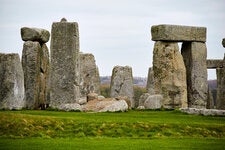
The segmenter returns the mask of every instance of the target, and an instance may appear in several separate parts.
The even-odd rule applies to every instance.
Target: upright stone
[[[110,96],[115,98],[116,97],[123,96],[127,96],[129,99],[132,109],[135,105],[134,98],[133,83],[132,68],[128,66],[115,66],[113,69],[111,78],[110,91]]]
[[[146,88],[148,93],[152,95],[155,94],[154,87],[154,72],[152,67],[150,67],[148,71],[148,75],[147,84]]]
[[[187,107],[187,94],[186,75],[186,71],[182,56],[180,55],[178,44],[175,42],[165,42],[157,41],[154,46],[153,57],[154,82],[155,84],[154,83],[155,94],[162,94],[163,98],[163,99],[162,103],[164,108],[168,108]]]
[[[222,39],[222,44],[225,49],[225,38]]]
[[[22,67],[19,56],[18,54],[6,54],[0,53],[0,109],[11,109],[9,110],[16,109],[22,109],[24,106],[24,79]]]
[[[225,54],[224,57],[223,62],[223,66],[222,68],[218,68],[216,69],[217,75],[217,96],[216,105],[217,109],[220,109],[225,110]]]
[[[155,41],[173,41],[177,42],[186,41],[191,41],[206,42],[206,28],[204,27],[186,26],[175,25],[171,25],[161,24],[163,25],[158,25],[152,26],[151,30],[152,40]]]
[[[51,53],[51,57],[50,82],[51,86],[50,93],[50,106],[54,108],[56,108],[61,104],[71,103],[75,103],[80,97],[79,82],[79,72],[80,74],[79,67],[80,69],[79,62],[79,39],[78,24],[75,22],[68,22],[64,19],[63,18],[61,22],[55,22],[52,24],[51,39],[51,49],[50,47]]]
[[[87,94],[91,93],[95,93],[100,94],[100,78],[98,68],[95,62],[95,59],[93,54],[88,54],[80,53],[80,87],[80,91],[82,96],[87,96]]]
[[[205,108],[206,106],[208,89],[207,76],[207,67],[206,60],[207,54],[206,45],[205,43],[197,42],[184,42],[182,45],[182,49],[181,51],[184,61],[186,67],[187,77],[187,81],[188,101],[188,105],[189,107],[198,108]]]

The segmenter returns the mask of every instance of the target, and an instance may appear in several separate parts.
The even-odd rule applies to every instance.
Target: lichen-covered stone
[[[139,106],[144,106],[144,103],[146,99],[150,96],[152,95],[148,93],[145,93],[141,95],[139,99]]]
[[[167,25],[163,24],[161,25],[156,25],[151,27],[152,40],[155,41],[173,41],[177,42],[186,41],[193,41],[206,42],[206,28],[204,27],[187,26],[173,25]]]
[[[93,54],[88,54],[80,53],[80,91],[82,96],[87,96],[87,94],[91,93],[95,93],[100,94],[100,78],[98,68],[95,62],[95,59]]]
[[[222,68],[223,66],[223,60],[217,59],[209,59],[206,61],[207,65],[207,69],[211,69]]]
[[[160,94],[164,97],[163,98],[162,104],[164,108],[168,108],[187,107],[187,94],[186,75],[186,71],[182,56],[179,51],[178,43],[174,42],[165,42],[157,41],[154,46],[153,57],[153,61],[154,81],[155,85],[154,83],[155,94]]]
[[[14,109],[21,109],[23,108],[25,103],[24,100],[24,79],[22,67],[19,56],[18,54],[6,54],[0,53],[0,109],[7,109],[11,110]]]
[[[147,84],[146,88],[148,93],[153,95],[154,93],[155,95],[154,86],[154,72],[152,67],[150,67],[148,71],[148,75]]]
[[[46,104],[49,104],[47,96],[48,94],[48,86],[47,81],[49,73],[49,54],[47,46],[44,44],[42,45],[41,46],[39,42],[26,41],[28,42],[24,42],[23,49],[22,59],[22,63],[24,74],[24,79],[26,102],[26,108],[31,109],[37,109],[41,108],[44,109]]]
[[[132,70],[132,68],[128,66],[122,67],[124,66],[115,66],[113,69],[111,78],[110,91],[110,96],[115,98],[116,97],[122,96],[126,96],[128,97],[131,104],[132,109],[133,108],[135,104],[134,99],[133,81]]]
[[[37,41],[41,43],[41,44],[45,43],[49,41],[50,34],[49,31],[45,30],[46,29],[34,28],[25,27],[21,28],[21,36],[23,41]]]
[[[163,97],[162,95],[151,95],[145,100],[144,105],[145,109],[160,109],[162,107],[162,103]]]
[[[223,64],[223,68],[218,68],[216,69],[217,75],[217,96],[216,105],[217,103],[216,107],[217,109],[221,109],[225,110],[225,56],[224,54]]]
[[[61,22],[55,22],[52,24],[51,37],[51,46],[50,51],[51,51],[50,80],[50,106],[54,108],[62,104],[75,103],[79,100],[80,96],[80,92],[79,88],[80,78],[79,74],[80,72],[79,67],[80,69],[79,62],[79,37],[78,24],[75,22],[68,22],[65,21]]]
[[[206,108],[207,96],[208,91],[207,72],[207,66],[206,62],[207,54],[206,45],[205,43],[197,42],[183,42],[181,52],[183,57],[186,68],[187,76],[187,82],[188,102],[188,107],[199,108]]]

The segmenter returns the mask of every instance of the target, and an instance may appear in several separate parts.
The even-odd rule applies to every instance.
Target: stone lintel
[[[223,60],[221,59],[208,59],[207,62],[207,69],[214,69],[219,68],[223,68]]]
[[[200,42],[206,42],[206,27],[187,26],[176,25],[172,25],[163,24],[159,25],[155,25],[151,27],[152,40],[155,41],[172,41],[179,42],[188,41],[193,42],[191,41]]]

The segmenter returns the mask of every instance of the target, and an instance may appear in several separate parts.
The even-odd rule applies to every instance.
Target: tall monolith
[[[100,80],[99,71],[95,61],[95,59],[93,54],[85,53],[80,53],[80,86],[80,90],[82,97],[84,97],[86,96],[90,93],[95,93],[100,94]]]
[[[186,75],[186,71],[182,56],[179,51],[178,43],[176,42],[168,42],[156,41],[154,46],[153,57],[154,82],[155,95],[156,94],[162,94],[163,98],[163,99],[162,103],[164,108],[170,108],[168,109],[174,108],[187,107],[187,92]]]
[[[23,71],[19,56],[18,54],[13,54],[15,53],[10,54],[6,54],[0,53],[0,109],[10,109],[8,110],[17,109],[21,109],[23,108],[25,103],[24,98],[24,80]]]
[[[67,22],[66,19],[62,19],[61,22],[55,22],[52,24],[51,37],[51,44],[50,49],[51,53],[50,78],[50,107],[57,108],[59,105],[69,103],[75,103],[80,98],[79,81],[80,66],[79,65],[79,38],[78,23],[74,22]]]
[[[113,97],[117,97],[124,96],[128,97],[129,100],[132,108],[135,106],[134,98],[133,81],[132,68],[128,66],[115,66],[113,69],[111,78],[110,91],[110,96]]]

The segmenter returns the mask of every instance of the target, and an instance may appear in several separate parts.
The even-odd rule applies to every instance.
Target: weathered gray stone
[[[175,42],[165,42],[157,41],[154,46],[153,57],[154,82],[155,83],[154,85],[155,93],[163,95],[163,101],[162,103],[164,108],[169,108],[183,107],[187,107],[187,94],[186,75],[186,71],[182,56],[180,55],[178,44]]]
[[[225,49],[225,38],[222,39],[222,44]]]
[[[100,94],[100,80],[98,68],[96,65],[94,55],[92,54],[86,54],[80,53],[80,91],[82,96],[86,96],[89,93],[95,93]]]
[[[186,68],[187,75],[187,79],[188,103],[188,107],[199,108],[206,108],[207,95],[208,91],[207,72],[207,67],[206,60],[207,54],[206,45],[205,43],[197,42],[183,42],[181,52],[183,57]]]
[[[94,99],[98,99],[98,94],[96,93],[89,93],[87,96],[87,101],[94,100]]]
[[[114,97],[123,96],[127,96],[129,98],[131,105],[132,109],[133,108],[135,104],[134,99],[133,83],[132,68],[128,66],[122,67],[124,66],[115,66],[113,69],[111,78],[110,91],[110,96],[116,98]]]
[[[69,103],[67,104],[60,104],[58,107],[59,110],[68,111],[82,111],[82,108],[80,104],[74,103]]]
[[[128,106],[125,100],[117,100],[113,98],[107,98],[109,99],[99,100],[97,99],[90,101],[86,104],[82,106],[82,110],[85,111],[104,112],[114,112],[121,111],[123,112],[128,110]]]
[[[208,94],[206,108],[209,109],[213,109],[214,107],[214,102],[212,92],[210,88],[208,86]]]
[[[183,112],[190,114],[198,115],[211,116],[216,116],[214,115],[219,116],[225,116],[225,110],[210,109],[204,109],[190,108],[181,108],[180,110]]]
[[[18,54],[6,54],[0,53],[0,109],[22,109],[24,106],[24,79],[22,67],[19,56]]]
[[[217,59],[208,59],[207,62],[207,68],[210,69],[222,68],[223,66],[223,60]]]
[[[54,108],[60,105],[60,104],[75,103],[79,100],[80,96],[79,83],[80,83],[79,78],[80,80],[79,72],[80,74],[79,67],[80,69],[79,62],[79,37],[78,24],[75,22],[69,22],[64,21],[60,22],[55,22],[52,24],[51,39],[51,49],[50,47],[51,52],[50,83],[51,88],[50,93],[50,106]]]
[[[167,25],[163,24],[161,25],[156,25],[151,27],[152,40],[155,41],[173,41],[178,42],[187,41],[191,41],[206,42],[206,28],[204,27],[185,26],[175,25]]]
[[[216,70],[217,74],[217,96],[216,105],[217,109],[221,109],[225,110],[225,67],[221,68],[217,68]],[[224,54],[223,66],[225,66],[225,56]]]
[[[38,109],[40,108],[44,109],[46,104],[50,104],[47,100],[48,90],[47,80],[49,73],[49,54],[47,46],[44,44],[41,46],[38,42],[26,41],[28,42],[24,42],[23,49],[22,59],[22,63],[24,74],[24,79],[26,102],[26,108],[31,109]]]
[[[150,67],[148,71],[148,75],[147,84],[146,88],[148,93],[153,95],[154,93],[155,95],[154,86],[154,72],[152,67]]]
[[[145,109],[160,109],[162,106],[163,96],[161,95],[151,95],[145,100],[144,105]]]
[[[152,95],[148,93],[145,93],[141,95],[139,99],[139,106],[144,106],[144,103],[148,98],[150,96]]]
[[[24,27],[22,28],[21,29],[21,36],[23,41],[37,41],[41,43],[45,43],[49,41],[50,34],[49,31],[45,30],[46,29],[34,28]]]

